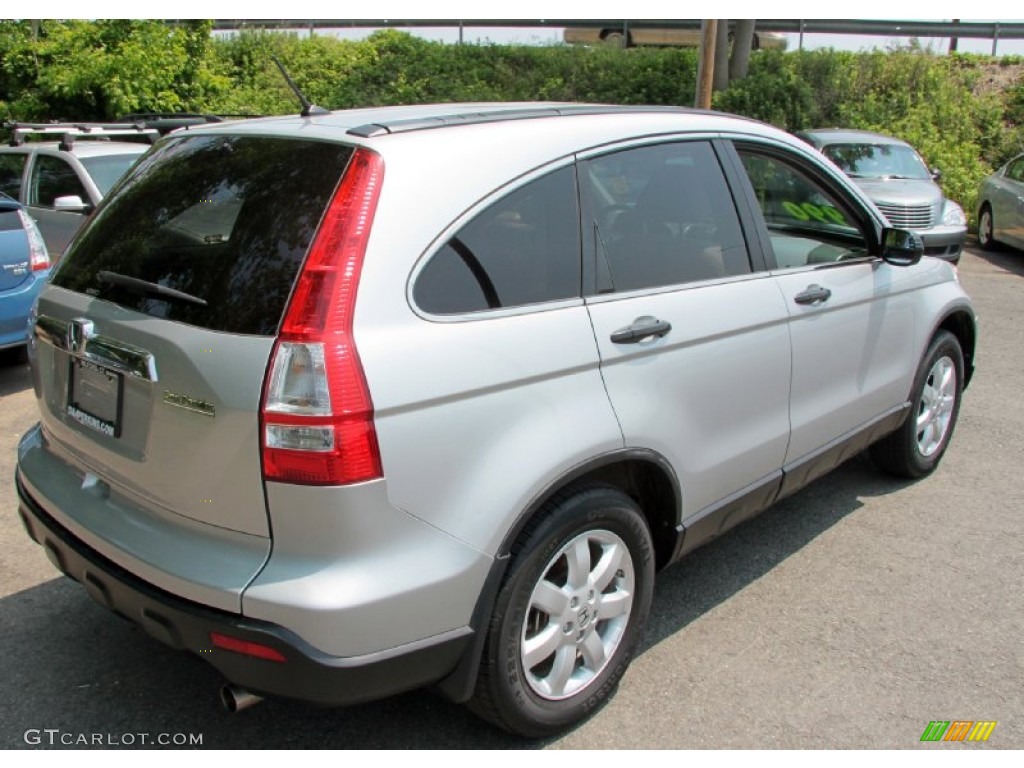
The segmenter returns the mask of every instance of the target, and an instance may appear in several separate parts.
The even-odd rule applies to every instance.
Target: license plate
[[[71,365],[67,411],[68,416],[85,426],[109,437],[116,438],[120,436],[123,389],[123,374],[85,360],[74,358]]]

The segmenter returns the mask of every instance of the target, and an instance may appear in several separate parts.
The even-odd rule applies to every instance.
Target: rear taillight
[[[310,485],[338,485],[362,482],[383,476],[373,419],[373,406],[353,336],[353,320],[357,288],[383,176],[383,162],[379,155],[365,149],[357,149],[318,229],[292,295],[272,356],[264,389],[261,413],[261,433],[264,477],[269,480]]]
[[[50,260],[45,243],[34,221],[24,210],[20,209],[17,212],[23,224],[28,240],[30,256],[30,271],[40,271],[50,268]]]

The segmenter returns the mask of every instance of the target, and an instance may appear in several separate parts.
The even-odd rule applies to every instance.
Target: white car
[[[8,146],[0,146],[0,190],[23,204],[38,226],[50,254],[57,260],[89,215],[116,182],[149,147],[148,139],[156,139],[157,131],[116,124],[16,124],[10,124],[11,138]],[[143,142],[110,140],[127,136],[142,138]]]

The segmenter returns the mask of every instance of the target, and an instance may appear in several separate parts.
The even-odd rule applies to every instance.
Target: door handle
[[[671,330],[671,324],[650,316],[643,316],[638,318],[630,325],[613,332],[610,337],[612,342],[618,344],[630,344],[637,343],[652,336],[663,337]]]
[[[831,297],[831,291],[824,287],[816,284],[812,284],[803,291],[794,297],[794,301],[799,304],[808,305],[826,301]]]

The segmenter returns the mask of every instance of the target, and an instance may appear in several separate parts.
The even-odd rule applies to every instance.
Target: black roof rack
[[[119,123],[133,123],[157,130],[162,135],[179,128],[222,122],[231,119],[241,119],[261,117],[257,115],[243,114],[182,113],[166,112],[129,113],[117,119]]]
[[[97,139],[109,139],[113,137],[144,137],[151,143],[158,138],[158,132],[139,124],[113,123],[90,123],[86,122],[68,123],[25,123],[14,122],[5,123],[3,127],[11,130],[9,146],[22,146],[26,141],[28,136],[35,135],[60,137],[60,150],[69,151],[73,148],[75,140],[80,138]]]
[[[605,105],[566,105],[560,106],[497,108],[492,111],[480,111],[461,114],[432,116],[366,124],[348,129],[347,134],[365,138],[458,125],[465,125],[572,115],[589,115],[627,113],[673,113],[726,115],[720,112],[685,107],[653,105],[649,106]]]

